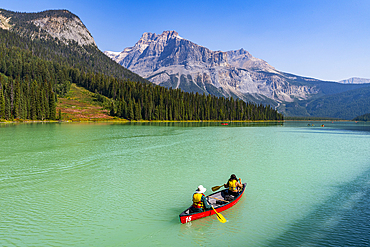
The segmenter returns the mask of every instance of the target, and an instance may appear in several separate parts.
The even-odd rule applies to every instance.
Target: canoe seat
[[[225,200],[230,201],[234,200],[235,199],[233,195],[225,195],[224,199],[225,197]]]
[[[228,202],[222,201],[217,200],[216,203],[216,205],[222,205],[227,203]]]

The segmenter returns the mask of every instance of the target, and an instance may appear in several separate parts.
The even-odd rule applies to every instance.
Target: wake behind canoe
[[[227,198],[227,189],[217,192],[214,193],[208,196],[207,195],[209,204],[213,206],[216,210],[217,212],[221,212],[232,207],[233,206],[240,200],[243,195],[247,185],[248,184],[244,183],[243,188],[238,196],[233,199],[234,200],[228,201]],[[214,210],[210,209],[203,212],[195,213],[191,213],[190,211],[190,207],[187,209],[179,215],[180,220],[183,224],[191,221],[209,216],[216,214]]]

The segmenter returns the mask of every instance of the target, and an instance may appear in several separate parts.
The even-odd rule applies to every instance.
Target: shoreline
[[[115,118],[110,119],[79,119],[57,120],[26,120],[18,119],[12,121],[0,119],[0,124],[29,123],[104,123],[162,123],[272,123],[277,122],[275,123],[294,122],[362,122],[364,121],[344,120],[330,120],[324,119],[320,120],[314,119],[316,120],[290,120],[292,119],[286,120],[253,120],[255,121],[249,120],[130,120]]]
[[[4,122],[1,118],[0,123],[0,124],[15,123],[73,123],[79,123],[77,122],[84,123],[109,122],[126,123],[199,123],[203,122],[210,123],[212,122],[217,123],[238,123],[265,122],[284,122],[287,120],[254,120],[256,121],[248,120],[137,120],[115,119],[81,119],[59,120],[18,120],[12,121],[4,120]]]

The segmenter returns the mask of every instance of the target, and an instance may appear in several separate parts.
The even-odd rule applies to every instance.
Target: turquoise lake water
[[[286,122],[274,124],[254,124],[232,123],[228,126],[222,126],[217,123],[166,123],[148,124],[78,123],[0,124],[0,246],[232,246],[370,246],[370,124],[350,122]],[[222,225],[215,216],[208,217],[185,224],[180,224],[178,215],[191,204],[192,193],[201,184],[208,189],[204,194],[211,194],[211,187],[225,183],[233,172],[249,185],[239,204],[221,214],[229,221]]]

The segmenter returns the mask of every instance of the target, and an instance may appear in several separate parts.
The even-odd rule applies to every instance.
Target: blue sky
[[[330,1],[322,0],[280,0],[210,1],[175,1],[171,0],[153,1],[129,1],[65,0],[61,1],[55,0],[0,0],[0,8],[22,12],[37,12],[50,9],[66,9],[80,17],[93,36],[98,46],[102,50],[121,51],[125,48],[134,45],[145,31],[159,34],[166,30],[175,30],[184,38],[213,50],[227,51],[243,48],[256,57],[266,61],[280,71],[326,80],[336,81],[353,77],[370,78],[370,0],[335,0]]]

